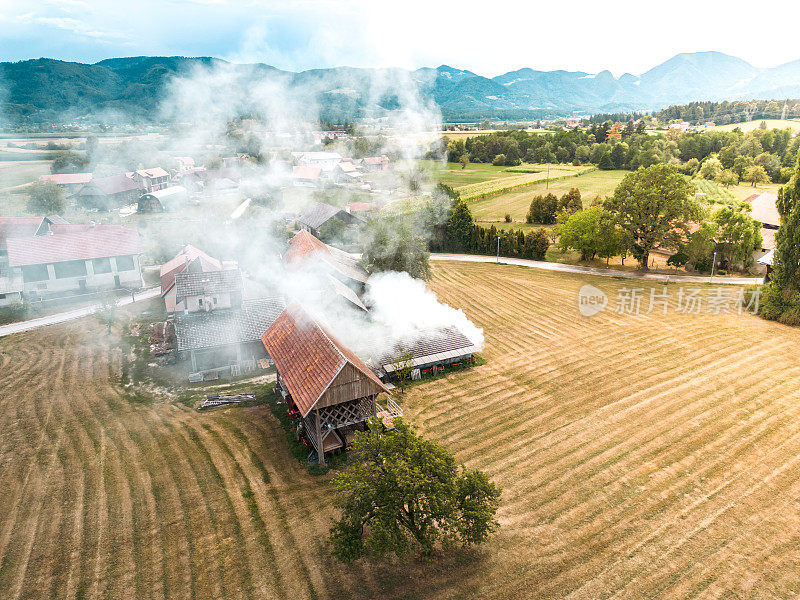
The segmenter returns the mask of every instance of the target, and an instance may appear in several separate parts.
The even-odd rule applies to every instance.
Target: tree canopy
[[[427,280],[431,275],[427,241],[423,235],[416,230],[411,218],[403,215],[395,215],[370,219],[363,229],[360,242],[362,249],[364,262],[370,272],[391,271],[404,271],[415,278]]]
[[[380,422],[373,419],[367,432],[357,432],[353,447],[356,463],[334,477],[333,483],[338,493],[337,503],[342,514],[332,527],[329,539],[333,556],[347,563],[362,557],[382,557],[388,554],[403,556],[417,550],[430,557],[438,546],[447,547],[454,544],[465,546],[483,543],[499,524],[494,518],[502,491],[481,471],[470,471],[458,466],[452,454],[442,447],[420,437],[400,418],[395,418],[393,430],[384,431]]]
[[[29,187],[29,198],[27,204],[27,210],[32,213],[39,214],[62,214],[66,207],[63,192],[54,182],[37,182]]]
[[[605,207],[626,234],[631,252],[638,262],[640,270],[647,270],[650,252],[657,247],[676,247],[681,240],[689,236],[688,222],[700,219],[700,207],[694,196],[694,188],[673,166],[658,164],[629,173],[616,188],[613,197],[605,201]]]

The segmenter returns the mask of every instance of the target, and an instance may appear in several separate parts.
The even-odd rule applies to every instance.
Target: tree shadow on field
[[[363,590],[364,597],[374,597],[377,591],[381,598],[428,599],[444,597],[456,589],[471,590],[467,596],[479,596],[480,584],[490,577],[488,570],[490,553],[487,548],[467,548],[438,549],[430,560],[417,554],[401,559],[372,560],[362,559],[354,563],[353,567],[369,570],[375,579],[375,589]]]

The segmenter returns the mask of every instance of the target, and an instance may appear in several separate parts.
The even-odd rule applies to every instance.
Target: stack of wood
[[[151,333],[149,342],[151,353],[155,356],[162,356],[173,351],[175,342],[174,327],[168,320],[164,322],[158,322],[151,324],[150,329]]]
[[[256,396],[252,393],[242,393],[240,394],[208,394],[198,409],[200,410],[230,404],[232,404],[255,400]]]

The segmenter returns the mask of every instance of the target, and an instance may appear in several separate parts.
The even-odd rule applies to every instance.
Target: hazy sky
[[[215,56],[241,62],[260,61],[288,70],[345,65],[414,67],[447,64],[489,76],[524,67],[589,71],[609,69],[617,76],[627,71],[637,75],[678,53],[713,49],[740,57],[761,68],[800,59],[796,35],[800,3],[766,1],[751,3],[672,0],[667,2],[630,1],[512,2],[482,1],[393,0],[303,0],[288,2],[261,0],[0,0],[0,61],[45,57],[91,62],[110,57],[138,55]]]

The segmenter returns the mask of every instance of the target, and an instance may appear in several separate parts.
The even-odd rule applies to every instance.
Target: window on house
[[[43,281],[47,281],[49,278],[48,270],[46,265],[30,265],[22,267],[23,281],[27,283]]]
[[[198,300],[198,304],[199,306],[203,306],[203,298],[199,298]]]
[[[130,271],[135,269],[134,260],[132,256],[116,256],[117,271]]]
[[[82,260],[78,261],[69,261],[54,263],[55,276],[59,279],[86,276],[87,272],[85,261]]]
[[[103,274],[112,272],[110,258],[104,258],[92,259],[93,272],[96,274]]]

